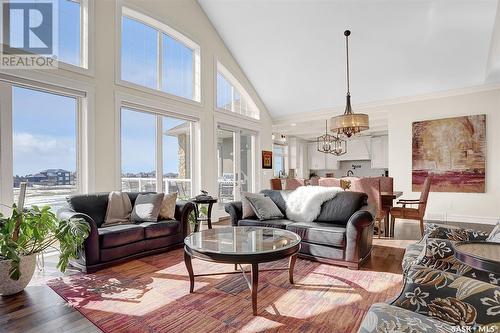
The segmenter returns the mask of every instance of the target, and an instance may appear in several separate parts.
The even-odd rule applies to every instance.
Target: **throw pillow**
[[[135,204],[131,216],[131,220],[134,222],[157,222],[164,195],[161,193],[157,194],[139,194],[136,199]]]
[[[178,192],[173,192],[175,193],[165,193],[163,199],[160,210],[159,215],[161,219],[170,220],[175,219],[175,213],[176,203]]]
[[[252,195],[252,194],[247,192],[243,192],[241,193],[242,203],[242,219],[254,218],[258,218],[257,217],[248,199],[247,200],[247,195]]]
[[[132,210],[132,205],[129,197],[126,193],[118,191],[111,191],[108,196],[108,204],[105,218],[104,222],[100,227],[105,227],[117,224],[130,223],[130,217]]]
[[[256,194],[252,194],[248,193],[246,197],[252,207],[253,210],[259,219],[260,220],[279,219],[284,217],[284,216],[279,209],[275,203],[268,197],[262,195]]]
[[[493,242],[499,242],[500,244],[500,222],[499,220],[494,228],[486,240],[486,241]]]

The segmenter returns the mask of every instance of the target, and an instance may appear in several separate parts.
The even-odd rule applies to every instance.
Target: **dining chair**
[[[395,221],[396,218],[414,220],[419,221],[420,225],[420,230],[422,237],[424,233],[424,228],[423,221],[428,200],[429,193],[432,180],[432,176],[427,176],[424,182],[421,194],[419,199],[401,199],[397,201],[397,204],[403,205],[400,207],[395,207],[391,208],[390,212],[391,216],[391,227],[390,229],[391,237],[394,237],[394,233]],[[409,205],[418,205],[418,208],[413,208],[407,207]]]
[[[367,194],[368,198],[367,200],[368,204],[373,211],[373,214],[377,231],[378,238],[380,238],[382,231],[382,222],[386,217],[386,213],[383,208],[382,204],[381,187],[381,180],[377,177],[367,177],[365,178],[351,179],[351,186],[350,191],[361,192]]]
[[[318,181],[319,186],[330,187],[340,187],[340,179],[336,178],[326,178],[320,177]]]
[[[282,190],[282,182],[280,178],[273,178],[271,179],[270,180],[270,184],[271,190]]]
[[[305,186],[305,180],[300,178],[286,178],[285,181],[285,190],[294,190],[299,187],[301,186]]]

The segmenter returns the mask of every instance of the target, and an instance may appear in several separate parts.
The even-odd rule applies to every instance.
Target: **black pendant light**
[[[369,129],[369,118],[367,114],[353,113],[351,105],[350,85],[349,66],[349,56],[348,39],[351,33],[348,29],[344,33],[346,44],[346,63],[347,83],[346,106],[344,114],[339,116],[333,117],[331,119],[331,131],[339,135],[343,135],[349,138],[354,135],[364,130]]]

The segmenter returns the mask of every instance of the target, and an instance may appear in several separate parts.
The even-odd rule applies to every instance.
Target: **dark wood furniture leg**
[[[199,218],[199,211],[198,204],[196,203],[194,204],[195,210],[195,225],[194,232],[198,232],[199,231],[201,222]]]
[[[185,265],[187,269],[189,275],[190,283],[190,293],[193,293],[194,289],[194,276],[192,264],[191,260],[191,256],[185,251],[184,252],[184,259]]]
[[[211,219],[213,203],[209,203],[208,206],[207,220],[208,228],[211,229],[212,229],[212,224]]]
[[[259,264],[255,263],[251,265],[251,287],[252,303],[253,315],[257,315],[257,301],[258,281],[258,265]]]
[[[293,254],[289,259],[289,282],[292,284],[294,284],[293,273],[296,261],[298,254]]]

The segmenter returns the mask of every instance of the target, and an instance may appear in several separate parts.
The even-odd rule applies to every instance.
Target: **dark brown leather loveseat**
[[[175,220],[167,220],[163,221],[123,224],[105,227],[101,227],[105,219],[109,193],[95,193],[97,194],[77,195],[67,197],[68,207],[58,211],[58,217],[62,219],[77,218],[83,218],[88,222],[91,228],[90,234],[84,244],[84,248],[78,259],[70,263],[88,273],[94,272],[102,268],[128,260],[177,248],[182,247],[183,241],[187,234],[188,217],[194,208],[193,203],[180,201],[176,202]],[[128,193],[133,206],[139,193]]]
[[[230,215],[232,226],[260,226],[286,229],[295,232],[302,238],[299,256],[310,259],[358,269],[361,263],[370,256],[372,248],[373,230],[374,226],[372,213],[367,205],[367,195],[364,193],[347,191],[339,193],[332,199],[322,204],[320,214],[314,222],[297,222],[286,219],[286,203],[283,197],[285,191],[273,190],[264,190],[259,193],[271,198],[278,207],[285,217],[281,219],[267,220],[261,221],[257,219],[242,219],[242,202],[232,202],[225,205],[225,211]]]

